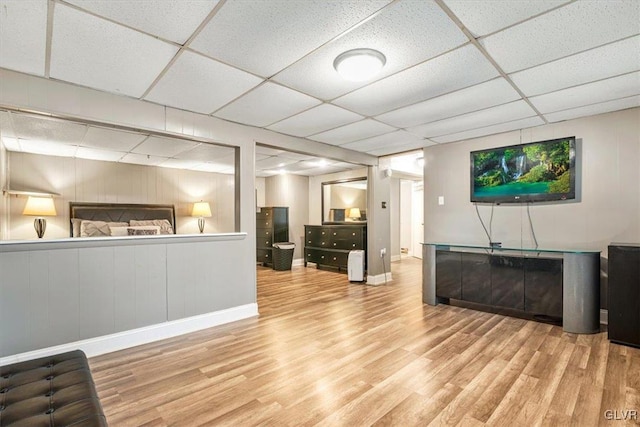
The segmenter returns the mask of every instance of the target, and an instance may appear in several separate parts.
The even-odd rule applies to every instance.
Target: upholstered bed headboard
[[[73,237],[73,219],[77,219],[93,221],[116,222],[128,222],[132,220],[168,220],[175,235],[175,205],[146,204],[93,203],[77,202],[70,202],[70,236]]]

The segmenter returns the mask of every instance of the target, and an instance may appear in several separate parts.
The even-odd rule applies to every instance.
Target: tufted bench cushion
[[[85,354],[81,350],[17,363],[0,367],[0,427],[13,426],[27,426],[31,427],[48,426],[72,426],[76,427],[107,426],[106,420],[101,407]]]

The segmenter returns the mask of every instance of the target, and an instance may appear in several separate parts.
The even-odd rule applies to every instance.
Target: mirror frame
[[[354,221],[329,221],[325,220],[325,198],[324,193],[326,184],[327,185],[341,184],[343,183],[361,181],[367,181],[368,178],[366,176],[360,177],[343,179],[331,181],[323,182],[321,184],[321,222],[323,225],[328,224],[352,224]],[[367,202],[368,204],[368,182],[366,191]],[[366,220],[361,222],[366,224]]]

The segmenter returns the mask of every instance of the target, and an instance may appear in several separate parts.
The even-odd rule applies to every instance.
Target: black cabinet
[[[610,340],[617,343],[640,347],[640,245],[621,245],[609,245],[608,250],[608,335]]]
[[[524,257],[487,253],[461,252],[446,250],[436,250],[435,290],[437,299],[442,302],[452,299],[479,304],[496,308],[516,311],[541,320],[561,320],[563,312],[563,275],[561,258]]]
[[[304,252],[305,266],[310,262],[320,265],[338,268],[339,270],[347,268],[349,250],[366,250],[366,225],[360,224],[355,225],[305,225],[305,243]]]
[[[461,253],[457,252],[441,251],[437,251],[436,276],[438,279],[436,285],[436,294],[438,297],[447,298],[461,299],[462,292],[461,269]]]
[[[257,262],[264,264],[271,264],[273,256],[272,249],[273,243],[289,241],[288,212],[288,207],[262,207],[256,214],[256,234]]]

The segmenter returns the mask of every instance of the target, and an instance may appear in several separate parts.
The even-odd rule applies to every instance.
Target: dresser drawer
[[[266,218],[258,218],[257,216],[256,221],[256,228],[272,228],[273,226],[273,222],[271,218],[270,217]]]
[[[268,237],[257,237],[256,242],[256,247],[261,248],[271,248],[273,243],[272,239],[271,238],[267,236]]]
[[[257,232],[256,237],[258,241],[266,238],[268,239],[272,239],[272,235],[273,233],[272,229],[268,228],[257,228],[256,230]]]
[[[305,250],[305,261],[307,262],[320,263],[320,260],[322,260],[321,256],[323,253],[323,251],[315,249],[311,249],[307,248]]]
[[[264,208],[260,210],[262,211],[256,213],[256,219],[260,219],[265,220],[269,219],[270,220],[272,218],[273,214],[272,210],[267,208]]]
[[[328,251],[324,253],[325,255],[325,264],[337,267],[346,267],[348,262],[348,252],[328,252]]]

